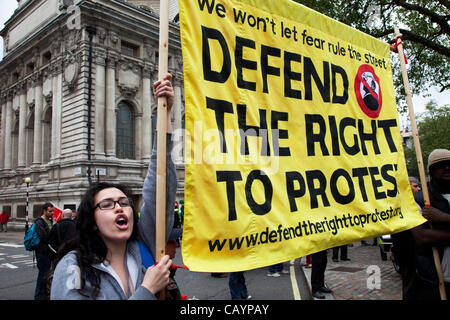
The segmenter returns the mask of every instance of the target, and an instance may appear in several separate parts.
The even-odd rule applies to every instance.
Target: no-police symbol
[[[377,118],[381,110],[382,104],[382,94],[380,86],[380,81],[374,70],[372,66],[366,64],[359,67],[355,80],[354,88],[356,97],[359,105],[363,112],[368,116],[372,118]]]

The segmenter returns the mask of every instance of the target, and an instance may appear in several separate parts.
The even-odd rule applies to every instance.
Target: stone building
[[[27,188],[29,193],[28,210],[30,219],[41,214],[41,206],[48,201],[61,208],[76,208],[89,183],[97,180],[123,183],[129,186],[138,205],[142,203],[141,190],[148,166],[156,124],[156,105],[152,91],[152,84],[158,76],[159,20],[158,15],[159,1],[92,0],[18,0],[18,7],[0,32],[4,42],[4,57],[0,64],[0,105],[1,109],[0,138],[0,210],[9,213],[12,224],[23,225],[27,210],[26,202]],[[181,49],[176,0],[170,0],[169,44],[169,71],[174,77],[175,101],[172,118],[174,130],[179,133],[184,125],[184,99]],[[182,156],[177,154],[174,158],[177,165],[179,184],[177,199],[183,197],[184,166]],[[28,176],[31,180],[28,189],[25,180]],[[92,127],[88,133],[88,122]]]

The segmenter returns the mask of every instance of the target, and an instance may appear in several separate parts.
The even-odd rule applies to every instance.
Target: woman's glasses
[[[122,197],[117,200],[107,199],[100,201],[96,206],[95,204],[94,209],[98,207],[101,210],[115,209],[116,203],[119,204],[120,207],[130,207],[132,204],[132,200],[126,197]]]

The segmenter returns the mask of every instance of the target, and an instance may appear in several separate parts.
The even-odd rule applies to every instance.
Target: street
[[[34,296],[34,290],[38,272],[37,267],[33,266],[33,253],[25,250],[23,246],[23,231],[11,231],[7,233],[0,233],[0,300],[32,300]],[[285,263],[285,269],[295,271],[295,273],[284,274],[279,278],[270,278],[266,276],[267,270],[266,268],[252,270],[245,273],[246,280],[249,292],[253,299],[260,300],[287,300],[302,299],[300,292],[303,292],[303,299],[309,299],[309,294],[305,278],[299,266],[299,261],[297,258],[292,269],[290,263]],[[184,269],[177,269],[176,280],[182,293],[187,295],[189,299],[212,300],[231,300],[228,286],[228,278],[214,278],[208,273],[190,272]],[[183,265],[181,257],[180,247],[174,260],[174,265]]]
[[[34,296],[34,290],[37,277],[37,268],[33,264],[33,253],[25,250],[23,246],[18,243],[5,243],[0,242],[0,300],[32,300]]]
[[[326,285],[334,291],[330,294],[326,294],[326,300],[401,300],[401,282],[400,275],[396,273],[390,261],[382,261],[377,246],[363,246],[358,242],[348,249],[350,261],[344,261],[335,262],[331,261],[331,250],[328,250],[328,263],[325,278]],[[25,250],[23,246],[23,231],[10,231],[6,233],[0,233],[0,300],[32,300],[34,296],[34,291],[38,270],[33,264],[33,253]],[[278,278],[267,277],[267,268],[261,268],[247,271],[244,273],[248,290],[252,300],[310,300],[310,269],[301,266],[301,262],[305,262],[304,258],[284,263],[284,269],[290,272],[283,274]],[[228,277],[222,278],[213,278],[210,273],[191,272],[184,269],[178,269],[175,277],[182,294],[186,294],[188,299],[211,300],[231,300],[228,285]],[[179,247],[173,264],[183,266]]]

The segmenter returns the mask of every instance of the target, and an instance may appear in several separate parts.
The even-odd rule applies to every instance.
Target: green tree
[[[425,170],[426,170],[428,155],[435,149],[439,148],[450,149],[450,105],[446,105],[438,107],[435,101],[431,101],[427,103],[425,112],[418,114],[416,120],[418,128],[419,137]],[[416,154],[414,146],[413,144],[411,148],[405,147],[405,155],[408,172],[409,175],[419,177],[419,173]]]
[[[445,0],[335,0],[293,0],[295,1],[388,43],[395,44],[394,28],[398,26],[402,34],[403,43],[409,65],[408,74],[411,85],[412,94],[418,94],[426,92],[430,87],[439,87],[441,92],[450,88],[450,56],[449,41],[450,29],[449,25],[450,13],[450,2]],[[394,83],[397,93],[397,97],[404,97],[404,90],[398,58],[391,59],[394,76]],[[398,101],[401,105],[400,111],[406,112],[406,102],[403,98]]]

